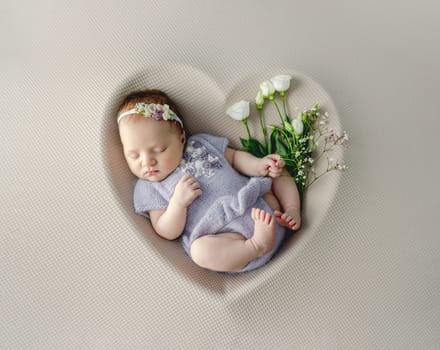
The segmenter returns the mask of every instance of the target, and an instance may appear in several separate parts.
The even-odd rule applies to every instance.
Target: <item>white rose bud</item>
[[[300,118],[296,118],[292,120],[292,126],[294,130],[295,134],[300,135],[303,133],[303,124],[301,119]]]
[[[270,79],[275,88],[276,91],[280,92],[284,92],[288,90],[290,86],[290,80],[293,78],[289,75],[278,75],[274,77],[273,77]]]
[[[250,103],[247,101],[241,100],[241,101],[234,104],[226,110],[226,114],[227,114],[232,118],[239,121],[246,119],[249,116],[250,112]]]
[[[255,100],[257,107],[258,108],[262,108],[262,107],[264,103],[264,98],[262,93],[261,90],[259,90],[255,99]]]
[[[275,91],[275,88],[272,83],[268,80],[267,80],[260,84],[260,89],[262,94],[264,98],[268,98],[272,97]]]

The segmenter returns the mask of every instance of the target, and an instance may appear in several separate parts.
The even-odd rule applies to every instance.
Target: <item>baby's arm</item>
[[[225,156],[228,161],[234,169],[245,175],[250,176],[267,176],[276,177],[280,176],[283,170],[285,163],[278,154],[272,154],[268,155],[263,158],[259,158],[247,152],[237,150],[227,147],[225,151]]]
[[[177,184],[173,195],[170,200],[167,209],[163,210],[153,210],[149,211],[151,223],[157,234],[166,239],[173,240],[179,237],[183,231],[186,222],[187,208],[196,198],[202,194],[199,184],[195,178],[189,175],[184,175]]]

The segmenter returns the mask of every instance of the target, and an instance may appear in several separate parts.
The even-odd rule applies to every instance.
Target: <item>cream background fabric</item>
[[[5,1],[0,12],[1,45],[0,210],[0,349],[371,349],[436,349],[440,347],[440,241],[435,217],[440,208],[438,146],[438,86],[440,51],[438,43],[440,6],[434,1],[292,1],[104,1],[76,2],[44,0],[38,3]],[[350,148],[341,155],[350,168],[347,173],[330,175],[310,189],[306,206],[306,220],[303,230],[292,238],[269,266],[243,276],[225,276],[196,268],[183,253],[179,243],[163,241],[152,234],[148,223],[130,212],[129,174],[121,157],[113,111],[124,92],[147,84],[168,90],[182,107],[190,131],[214,131],[229,136],[234,143],[245,133],[241,125],[224,116],[225,107],[242,98],[253,99],[259,82],[279,73],[291,73],[297,83],[290,93],[290,108],[304,108],[318,101],[328,110],[334,124],[350,132]]]

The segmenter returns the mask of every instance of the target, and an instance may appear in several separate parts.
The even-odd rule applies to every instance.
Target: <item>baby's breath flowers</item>
[[[316,154],[315,159],[311,159],[307,180],[306,186],[309,186],[325,174],[333,170],[345,171],[349,167],[343,162],[329,156],[330,153],[335,147],[340,146],[346,147],[348,145],[349,137],[348,133],[344,130],[341,134],[336,133],[333,129],[328,127],[328,113],[326,112],[321,117],[318,123],[318,127],[314,135],[313,141],[315,145]],[[316,173],[316,169],[314,165],[315,161],[318,161],[325,156],[327,163],[325,169],[318,174]],[[322,146],[319,141],[324,140]]]
[[[269,154],[278,153],[285,162],[287,169],[296,183],[302,200],[307,187],[329,172],[335,170],[342,171],[348,169],[344,163],[331,157],[332,152],[337,147],[347,145],[349,138],[346,130],[339,134],[329,126],[329,113],[320,111],[317,103],[300,113],[294,118],[290,118],[286,103],[286,93],[290,86],[291,76],[287,75],[278,75],[260,84],[260,88],[255,98],[255,102],[264,139],[264,144],[252,137],[247,122],[250,113],[249,102],[241,101],[228,108],[227,114],[237,120],[243,121],[248,134],[248,139],[239,138],[244,149],[258,157],[263,157]],[[265,125],[263,113],[266,98],[274,104],[281,121],[280,125]],[[282,102],[283,112],[279,108],[276,99],[278,95]],[[318,166],[325,157],[327,163],[326,167]]]

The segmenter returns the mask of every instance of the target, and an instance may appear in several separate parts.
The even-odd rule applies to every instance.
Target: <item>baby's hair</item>
[[[180,119],[183,119],[176,105],[167,94],[160,90],[156,89],[146,89],[144,90],[136,91],[131,93],[125,97],[118,110],[118,114],[125,112],[135,107],[137,103],[141,103],[152,104],[150,103],[160,104],[164,105],[167,104],[173,112],[177,114]],[[125,117],[130,118],[131,116]],[[176,124],[180,126],[177,122]]]

